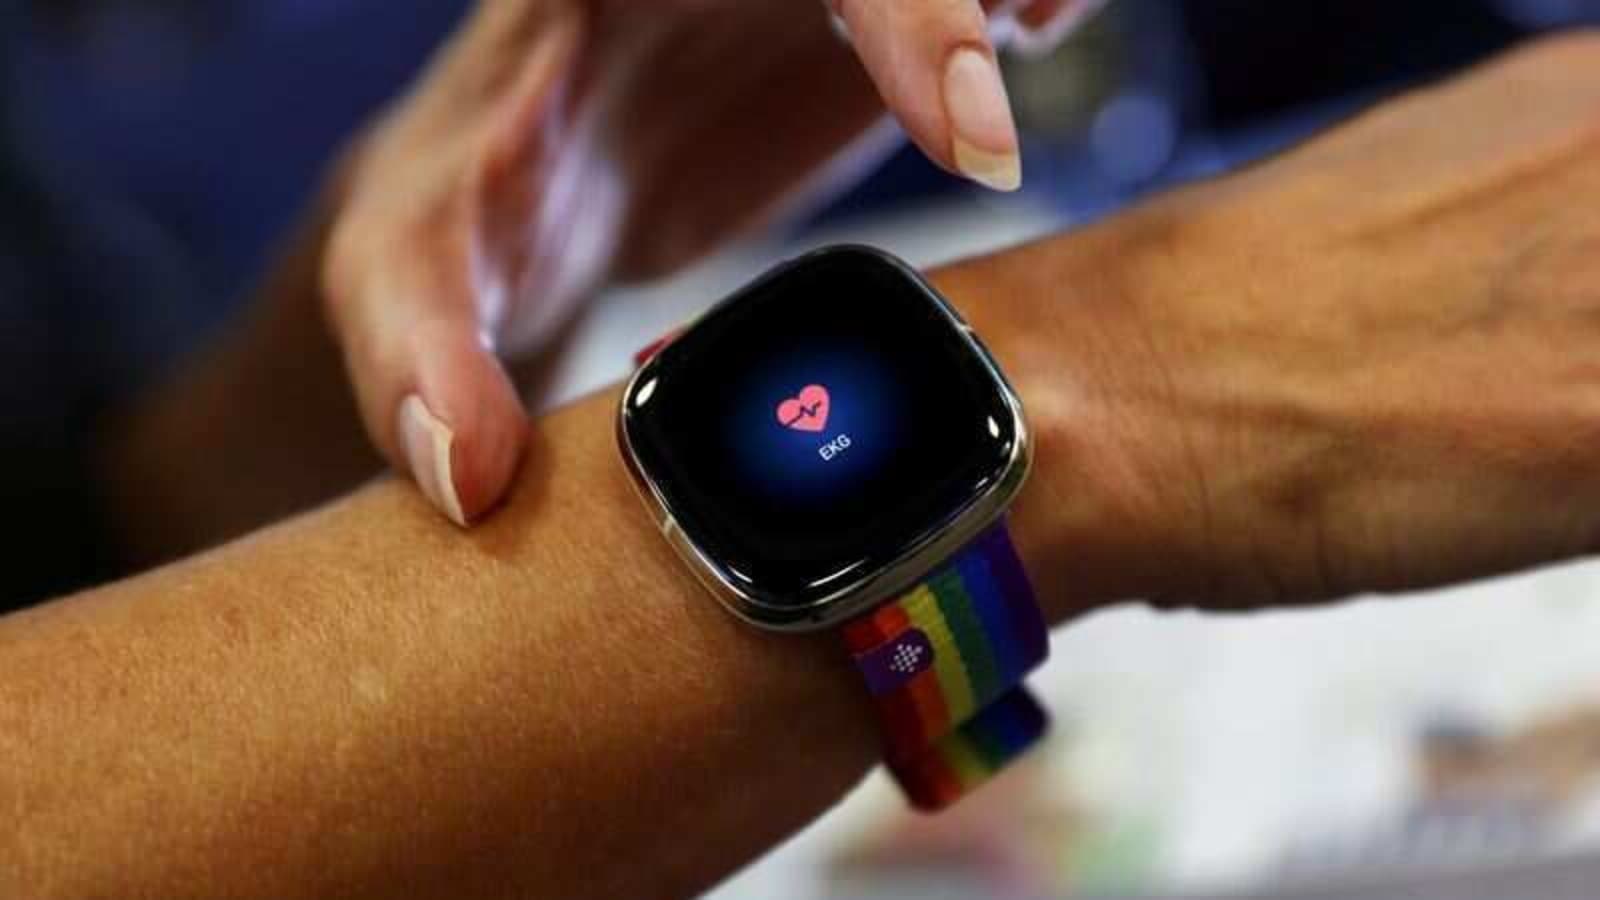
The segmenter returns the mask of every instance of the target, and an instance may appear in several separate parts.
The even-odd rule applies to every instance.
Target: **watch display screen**
[[[921,282],[889,258],[868,249],[840,248],[807,256],[726,301],[657,355],[634,382],[624,402],[623,427],[636,459],[688,539],[749,597],[777,609],[806,607],[893,562],[950,524],[1009,470],[1020,428],[1005,385],[963,326]]]

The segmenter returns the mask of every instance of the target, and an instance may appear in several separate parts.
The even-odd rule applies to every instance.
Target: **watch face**
[[[624,399],[621,428],[635,467],[705,566],[770,623],[820,619],[822,608],[935,540],[1010,481],[1023,462],[1023,427],[1014,395],[984,352],[953,312],[910,271],[884,254],[858,247],[817,252],[783,268],[723,303],[661,352],[634,378]]]

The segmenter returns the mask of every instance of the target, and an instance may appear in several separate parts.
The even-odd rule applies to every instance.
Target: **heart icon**
[[[776,412],[778,421],[783,425],[792,429],[809,432],[821,432],[826,426],[829,413],[829,393],[826,388],[820,385],[809,385],[800,391],[797,397],[789,398],[780,403]]]

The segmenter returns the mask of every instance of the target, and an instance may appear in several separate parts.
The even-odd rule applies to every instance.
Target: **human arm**
[[[599,896],[682,895],[698,889],[770,845],[836,800],[870,763],[874,739],[864,696],[841,650],[828,638],[781,638],[753,633],[729,619],[686,576],[633,494],[613,447],[614,393],[608,392],[542,421],[517,490],[496,520],[463,537],[429,512],[410,487],[391,482],[201,558],[0,623],[0,729],[17,777],[0,790],[22,825],[0,859],[29,895],[92,895],[105,884],[134,896],[498,895]]]
[[[500,360],[560,336],[580,300],[605,277],[646,279],[698,257],[772,212],[799,180],[882,116],[882,107],[847,46],[832,33],[820,2],[795,11],[788,0],[706,7],[691,18],[664,14],[621,17],[624,33],[595,37],[565,2],[481,3],[409,93],[347,148],[320,188],[305,223],[233,327],[106,426],[100,463],[113,530],[131,562],[145,566],[210,546],[346,491],[390,462],[411,471],[397,418],[403,399],[415,393],[454,430],[452,485],[463,510],[477,514],[496,501],[521,453],[525,414]],[[577,59],[583,41],[596,59]],[[580,111],[572,94],[590,98]]]
[[[687,577],[633,497],[613,450],[609,393],[542,420],[505,512],[467,536],[451,531],[407,488],[391,481],[196,560],[0,622],[0,803],[23,826],[0,834],[0,894],[290,897],[323,894],[627,896],[689,893],[726,875],[837,800],[871,763],[875,739],[862,692],[829,640],[764,636],[730,621]],[[932,278],[984,335],[1021,392],[1040,438],[1036,472],[1015,510],[1014,531],[1052,622],[1132,597],[1220,610],[1429,586],[1581,555],[1594,549],[1600,324],[1592,198],[1600,194],[1600,42],[1581,36],[1529,49],[1464,78],[1392,103],[1281,159],[1078,232],[937,271]]]
[[[833,3],[850,25],[853,45],[840,40],[815,0],[750,0],[645,4],[588,0],[480,3],[415,88],[352,151],[351,178],[329,235],[321,293],[348,363],[363,425],[384,459],[414,479],[446,516],[465,526],[492,510],[521,455],[522,411],[501,360],[538,350],[560,333],[576,306],[604,282],[645,278],[676,270],[764,222],[805,210],[861,175],[894,145],[894,134],[879,127],[887,108],[936,162],[994,185],[1013,189],[1020,178],[1017,137],[979,0],[900,0]],[[1076,21],[1098,3],[1089,0],[987,3],[1016,12],[1035,26]]]
[[[390,460],[403,472],[412,469],[398,413],[413,394],[452,435],[449,506],[469,519],[490,508],[521,455],[523,409],[501,362],[559,337],[578,303],[604,279],[638,280],[671,271],[784,210],[850,180],[862,163],[830,171],[825,164],[882,120],[885,106],[850,48],[832,32],[821,3],[766,0],[640,6],[581,0],[480,3],[411,90],[349,146],[318,193],[306,223],[233,328],[106,428],[101,461],[112,524],[130,563],[147,564],[210,546],[347,490]],[[883,70],[895,41],[956,45],[945,22],[973,2],[899,5],[858,29],[875,72]],[[1051,1],[1024,10],[1035,25],[1070,18],[1094,5]],[[423,480],[437,498],[440,479]]]

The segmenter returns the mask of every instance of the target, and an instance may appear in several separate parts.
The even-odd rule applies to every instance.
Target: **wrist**
[[[1190,524],[1204,519],[1204,479],[1171,402],[1169,354],[1149,317],[1145,296],[1176,277],[1161,254],[1155,253],[1149,217],[1137,214],[1103,225],[935,271],[931,278],[983,337],[1022,398],[1036,445],[1033,472],[1011,515],[1014,538],[1036,584],[1047,618],[1056,624],[1121,601],[1185,593],[1185,579],[1198,569],[1186,549],[1202,544]]]

